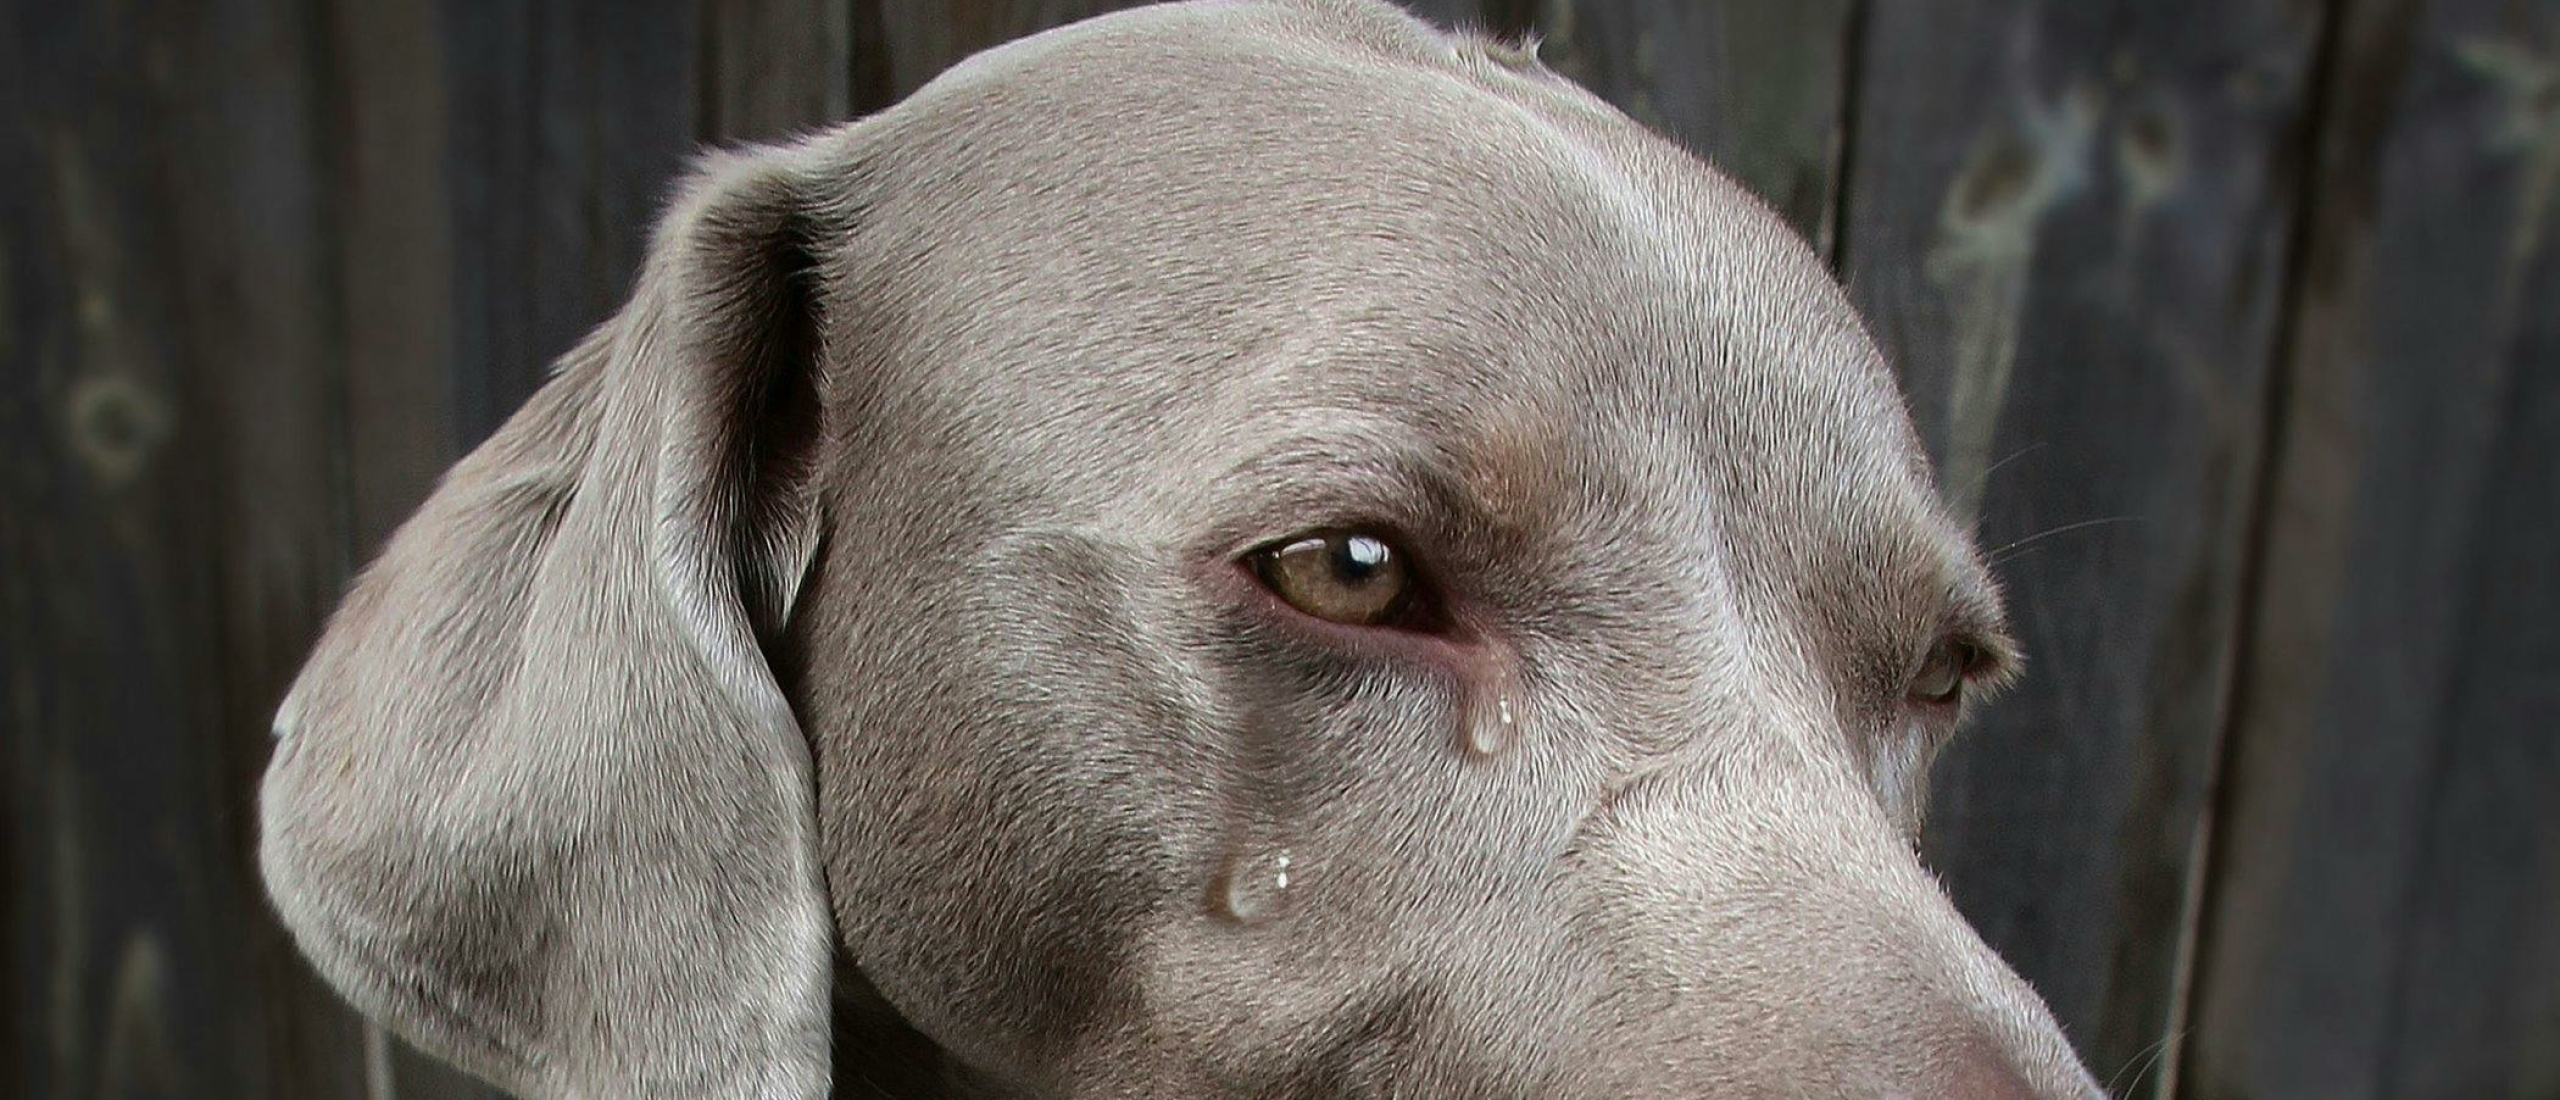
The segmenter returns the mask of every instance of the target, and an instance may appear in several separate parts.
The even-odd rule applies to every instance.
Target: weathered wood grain
[[[2097,1073],[2144,1092],[2181,989],[2181,944],[2239,612],[2238,591],[2261,456],[2264,393],[2293,209],[2287,153],[2305,110],[2318,13],[2278,0],[2110,5],[1971,0],[1923,5],[1873,4],[1866,14],[1850,148],[1845,260],[1852,291],[1902,378],[1950,499],[1979,523],[2030,658],[2029,676],[1952,747],[1937,771],[1927,851],[1967,916],[2045,995]]]
[[[329,259],[313,124],[317,103],[304,9],[253,0],[214,3],[20,6],[10,13],[6,196],[8,287],[10,520],[6,525],[13,813],[21,815],[10,898],[44,899],[13,923],[9,1028],[33,1057],[12,1069],[12,1094],[42,1097],[354,1095],[354,1022],[296,965],[268,920],[248,859],[249,791],[266,742],[264,705],[346,566],[334,489],[336,365],[330,355]]]
[[[2350,5],[2320,164],[2319,215],[2298,310],[2254,641],[2246,656],[2199,983],[2187,1094],[2206,1100],[2533,1097],[2560,1095],[2560,784],[2560,393],[2560,241],[2551,212],[2560,186],[2560,7],[2475,0]]]
[[[462,370],[456,346],[456,177],[472,169],[453,161],[454,126],[442,14],[437,0],[325,0],[322,7],[325,60],[335,103],[326,111],[330,206],[337,250],[346,415],[344,458],[352,553],[359,562],[373,554],[459,453],[455,382]]]
[[[496,0],[452,0],[440,5],[452,121],[449,149],[455,225],[457,412],[463,443],[477,443],[541,383],[550,361],[622,302],[666,191],[695,149],[701,114],[702,13],[691,0],[572,0],[531,6]]]
[[[1644,0],[1546,0],[1536,8],[1535,29],[1544,37],[1543,57],[1559,72],[1585,85],[1643,123],[1682,142],[1775,207],[1824,255],[1831,255],[1854,11],[1852,0],[1733,0],[1709,4],[1666,4]]]

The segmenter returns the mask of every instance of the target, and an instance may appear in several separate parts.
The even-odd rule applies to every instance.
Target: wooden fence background
[[[1929,854],[1990,940],[2032,979],[2118,1094],[2223,1100],[2560,1097],[2560,192],[2560,0],[1438,0],[1430,15],[1546,34],[1549,62],[1741,176],[1829,253],[1897,365],[1952,497],[1981,523],[2034,659],[2030,678],[1973,729],[1941,771]],[[668,179],[698,142],[778,134],[882,106],[973,49],[1110,6],[1066,0],[6,0],[0,16],[0,652],[7,670],[0,842],[0,1094],[34,1099],[487,1097],[355,1021],[304,969],[267,915],[247,857],[271,706],[347,576],[454,460],[534,388],[548,360],[619,302]]]

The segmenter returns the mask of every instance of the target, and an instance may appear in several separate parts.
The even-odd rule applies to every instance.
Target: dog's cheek
[[[1392,966],[1392,947],[1371,967],[1307,967],[1306,959],[1377,944],[1423,870],[1403,863],[1428,853],[1428,824],[1406,819],[1385,830],[1361,828],[1359,815],[1400,807],[1413,758],[1448,760],[1458,745],[1452,680],[1328,652],[1248,608],[1228,605],[1184,583],[1171,562],[1146,548],[1055,535],[1009,540],[987,556],[975,628],[985,640],[986,682],[1000,683],[1001,741],[1036,735],[1045,743],[1036,766],[1109,781],[1085,789],[1087,865],[1048,879],[1049,912],[1024,914],[1023,952],[1099,952],[1111,962],[1077,979],[1106,990],[1091,1020],[1149,1040],[1112,1058],[1072,1058],[1075,1065],[1100,1074],[1143,1060],[1156,1072],[1203,1073],[1217,1087],[1255,1096],[1308,1069],[1304,1060],[1368,1007],[1408,998],[1415,968]],[[1002,606],[989,593],[1016,593],[1040,587],[1039,600]],[[1097,897],[1125,904],[1123,911],[1097,913]],[[1185,1035],[1151,1025],[1177,1019]]]
[[[1142,582],[1110,549],[1060,537],[973,539],[967,553],[901,555],[858,576],[847,566],[818,581],[809,596],[817,617],[802,642],[846,654],[800,691],[819,768],[819,806],[831,898],[852,960],[909,1021],[968,1061],[1023,1080],[1045,1077],[1091,1035],[1120,1028],[1136,1011],[1126,955],[1143,926],[1188,896],[1189,871],[1214,845],[1202,789],[1201,728],[1216,720],[1179,655],[1156,636]]]
[[[838,710],[815,717],[832,899],[858,967],[911,1022],[967,1060],[1023,1081],[1112,1071],[1115,1037],[1144,1034],[1179,1001],[1195,1035],[1154,1037],[1139,1054],[1207,1071],[1212,1051],[1268,1053],[1234,1069],[1243,1081],[1306,1071],[1296,1063],[1361,1006],[1398,1001],[1431,975],[1451,976],[1450,945],[1465,939],[1449,897],[1487,898],[1501,867],[1535,866],[1490,821],[1517,823],[1561,814],[1524,815],[1490,763],[1467,755],[1453,678],[1314,649],[1185,585],[1164,555],[1086,535],[1046,533],[979,540],[961,566],[936,579],[917,554],[895,566],[911,575],[858,585],[870,598],[829,612],[894,620],[896,630],[844,631],[842,645],[863,645],[861,672],[896,678],[897,690],[834,693]],[[1221,909],[1219,885],[1240,862],[1287,855],[1292,882],[1274,909],[1249,921]],[[1348,954],[1371,964],[1309,968],[1305,958]],[[811,598],[828,605],[844,580],[828,579]]]

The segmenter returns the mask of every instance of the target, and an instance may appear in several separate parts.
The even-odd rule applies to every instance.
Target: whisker
[[[2139,521],[2141,517],[2132,515],[2120,515],[2091,519],[2057,526],[2011,542],[1989,552],[1986,556],[1990,564],[1996,565],[2006,560],[2015,551],[2025,548],[2050,537],[2091,528]]]
[[[2173,1043],[2183,1038],[2192,1028],[2187,1028],[2165,1035],[2138,1052],[2107,1081],[2104,1090],[2108,1096],[2120,1096],[2118,1085],[2130,1084],[2137,1087],[2152,1067],[2160,1063]]]
[[[1971,488],[1973,494],[1978,495],[1987,485],[1992,476],[2009,464],[2029,454],[2045,448],[2048,444],[2042,440],[2028,444],[1987,466],[1977,475]]]

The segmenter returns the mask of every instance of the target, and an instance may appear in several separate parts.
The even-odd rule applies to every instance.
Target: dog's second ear
[[[827,1094],[831,936],[814,850],[808,750],[763,652],[787,618],[819,536],[812,474],[823,425],[816,374],[826,360],[813,246],[822,239],[796,150],[720,158],[699,172],[663,225],[629,306],[567,357],[560,371],[503,429],[454,469],[347,597],[285,703],[262,796],[261,866],[274,902],[304,951],[351,1002],[421,1046],[528,1097],[811,1099]]]

